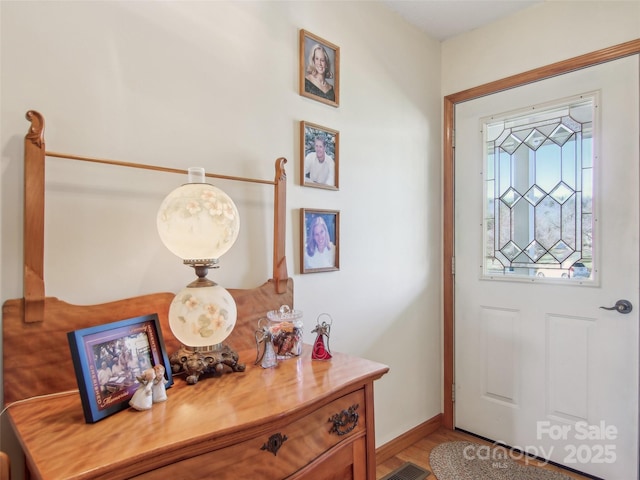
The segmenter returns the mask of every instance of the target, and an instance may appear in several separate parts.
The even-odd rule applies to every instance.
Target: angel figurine
[[[153,382],[156,377],[155,371],[152,367],[143,371],[141,376],[136,377],[140,385],[129,402],[130,406],[139,411],[151,409],[153,401],[152,396],[152,392]]]
[[[312,331],[312,333],[317,333],[317,336],[313,346],[311,357],[315,360],[328,360],[332,358],[332,355],[329,348],[329,343],[330,329],[332,322],[332,318],[327,314],[322,314],[318,317],[316,326]],[[320,318],[324,315],[329,316],[330,322],[323,321],[320,324]]]
[[[165,383],[165,366],[158,364],[153,367],[155,377],[152,383],[152,403],[159,403],[167,400],[167,397]]]
[[[258,329],[255,333],[257,352],[257,356],[255,364],[261,363],[259,364],[264,368],[269,368],[277,366],[277,357],[273,343],[273,336],[268,324],[266,325],[262,322],[263,318],[258,321]],[[260,350],[260,344],[263,343],[264,347],[261,355]]]

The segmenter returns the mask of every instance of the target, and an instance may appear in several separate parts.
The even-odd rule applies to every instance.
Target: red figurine
[[[332,355],[329,348],[329,338],[332,321],[331,317],[327,314],[322,314],[318,317],[316,326],[312,331],[312,333],[317,333],[316,339],[313,345],[313,349],[311,355],[313,360],[328,360],[332,358]],[[331,321],[328,323],[324,321],[320,324],[319,320],[322,315],[328,315]],[[324,341],[326,336],[326,342]]]

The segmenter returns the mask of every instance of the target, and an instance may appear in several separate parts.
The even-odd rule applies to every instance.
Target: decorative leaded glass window
[[[536,107],[516,116],[486,119],[483,129],[486,152],[484,175],[484,276],[514,275],[518,276],[593,279],[593,193],[593,138],[595,98],[582,96],[573,101],[560,105]]]

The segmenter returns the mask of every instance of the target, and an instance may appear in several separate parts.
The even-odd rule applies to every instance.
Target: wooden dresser
[[[187,385],[182,378],[176,377],[174,386],[168,390],[168,401],[154,405],[150,411],[124,410],[94,424],[85,424],[79,394],[75,393],[31,400],[10,406],[8,415],[23,448],[32,478],[43,479],[222,479],[277,479],[281,478],[340,479],[375,479],[375,446],[373,382],[389,371],[386,365],[338,353],[329,361],[313,361],[310,357],[310,346],[305,346],[302,356],[280,362],[276,368],[266,369],[252,365],[256,351],[240,352],[241,360],[247,363],[246,371],[215,377],[206,376],[195,385]]]
[[[329,361],[311,361],[309,346],[305,346],[302,356],[283,361],[275,368],[266,370],[252,364],[256,356],[255,333],[260,318],[284,305],[293,307],[293,279],[288,276],[286,257],[286,178],[284,157],[276,159],[274,181],[209,174],[223,180],[265,184],[273,187],[273,276],[257,288],[229,290],[237,306],[237,324],[225,342],[238,352],[247,371],[214,377],[206,376],[193,386],[177,376],[166,401],[146,411],[123,410],[94,424],[85,424],[80,394],[70,392],[77,388],[66,332],[154,313],[158,315],[167,352],[173,353],[180,345],[169,328],[168,313],[174,293],[158,292],[96,305],[74,305],[44,294],[44,255],[45,158],[51,157],[184,174],[177,169],[45,151],[44,117],[34,110],[25,114],[31,124],[25,137],[24,168],[24,298],[6,300],[2,308],[4,405],[9,405],[7,414],[24,451],[28,473],[35,479],[160,479],[164,480],[213,479],[375,479],[375,447],[373,382],[389,371],[386,365],[338,353]],[[141,238],[139,248],[145,248],[149,240]]]

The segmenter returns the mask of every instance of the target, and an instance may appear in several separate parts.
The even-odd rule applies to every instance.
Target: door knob
[[[601,306],[600,308],[602,309],[609,310],[615,310],[620,313],[623,314],[627,314],[631,312],[632,310],[632,303],[627,300],[618,300],[613,307],[605,307]]]

